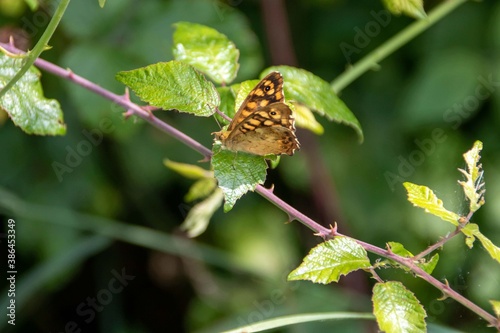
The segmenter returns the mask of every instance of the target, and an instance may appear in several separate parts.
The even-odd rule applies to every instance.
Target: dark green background
[[[163,159],[195,164],[202,156],[140,120],[123,120],[121,108],[63,79],[42,72],[45,95],[61,102],[68,129],[66,137],[29,137],[5,118],[0,131],[1,218],[4,226],[9,218],[16,219],[18,286],[25,302],[17,310],[16,332],[63,332],[67,323],[74,320],[84,332],[214,332],[281,315],[310,312],[371,311],[370,290],[373,282],[366,273],[349,275],[336,284],[325,286],[304,282],[285,282],[286,276],[320,240],[298,222],[286,224],[286,215],[253,192],[243,197],[227,215],[218,210],[205,234],[189,242],[189,248],[180,248],[173,240],[184,237],[178,228],[190,206],[182,200],[192,182],[163,167]],[[477,139],[484,142],[482,157],[487,190],[486,204],[472,219],[495,244],[500,244],[500,154],[500,58],[500,5],[494,0],[467,3],[380,63],[380,68],[369,72],[341,91],[340,97],[360,120],[366,140],[360,145],[353,129],[319,118],[326,130],[323,136],[297,131],[304,148],[293,157],[284,157],[278,169],[270,171],[266,185],[274,184],[276,194],[325,226],[337,221],[341,232],[383,248],[388,241],[399,241],[416,254],[452,230],[452,226],[408,204],[401,180],[430,186],[450,210],[465,214],[468,207],[458,181],[462,176],[456,169],[465,167],[462,155]],[[72,1],[43,58],[67,68],[118,94],[125,88],[113,78],[117,72],[171,59],[173,23],[184,20],[209,25],[228,35],[241,51],[238,81],[257,77],[262,69],[273,64],[262,14],[263,7],[259,1],[210,1],[110,0],[102,10],[95,1]],[[331,82],[349,66],[413,22],[411,18],[391,16],[389,23],[347,60],[339,45],[354,45],[358,34],[375,21],[370,11],[383,11],[380,1],[286,1],[286,6],[297,65]],[[500,299],[500,269],[478,243],[469,251],[460,235],[446,244],[434,275],[489,311],[489,299]],[[389,269],[378,272],[384,279],[399,279],[417,295],[428,314],[428,322],[473,332],[492,332],[474,313],[451,300],[439,301],[439,291],[409,274]],[[152,247],[169,246],[170,254],[120,241],[97,238],[99,226],[108,223],[99,217],[130,225],[144,226],[173,237],[142,239]],[[91,320],[75,312],[79,304],[107,289],[115,269],[136,277]],[[214,120],[167,112],[160,117],[208,147],[218,126]],[[75,150],[87,139],[82,131],[103,131],[102,121],[113,124],[109,132],[60,182],[52,166],[54,162],[65,163],[69,150]],[[50,18],[43,10],[35,13],[22,9],[11,17],[4,9],[1,24],[26,28],[34,44]],[[344,321],[297,325],[276,332],[361,332],[375,329],[368,322]],[[495,84],[486,98],[478,98],[477,89],[488,78]],[[28,206],[18,205],[21,215],[10,211],[4,203],[19,199]],[[402,177],[391,186],[387,180],[388,172]],[[205,260],[190,259],[201,251]],[[202,244],[220,252],[205,251]],[[0,302],[4,302],[6,293],[2,288]],[[439,2],[430,1],[428,10]]]

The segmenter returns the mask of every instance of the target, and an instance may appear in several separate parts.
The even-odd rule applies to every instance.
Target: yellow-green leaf
[[[484,195],[485,191],[484,186],[483,172],[481,164],[479,164],[481,150],[483,146],[481,141],[476,141],[473,146],[474,147],[463,155],[467,166],[467,171],[462,169],[457,169],[466,177],[466,181],[459,181],[459,183],[463,188],[465,194],[469,200],[470,209],[471,213],[477,211],[485,202]]]
[[[439,256],[437,253],[427,260],[423,258],[417,261],[414,261],[416,265],[422,269],[429,274],[431,274],[436,266],[439,260]],[[388,247],[393,253],[406,258],[411,258],[415,256],[412,253],[406,249],[404,247],[401,243],[395,242],[388,242]],[[391,265],[399,267],[406,271],[410,271],[410,269],[405,266],[400,265],[392,260],[388,260],[392,264]]]
[[[213,177],[213,173],[198,166],[190,164],[175,162],[168,159],[164,159],[163,163],[167,167],[172,170],[187,178],[192,179],[197,179],[209,177]]]
[[[479,228],[477,224],[473,223],[468,223],[468,224],[464,226],[461,230],[461,231],[466,237],[465,241],[467,246],[472,249],[476,234],[479,232]]]
[[[324,134],[324,129],[322,125],[316,120],[310,108],[298,103],[294,104],[293,112],[296,122],[296,127],[299,127],[307,129],[318,135]]]
[[[490,300],[490,304],[492,304],[494,312],[498,319],[499,317],[500,319],[500,301],[494,300]]]
[[[215,178],[211,177],[212,178],[201,178],[192,184],[184,198],[185,202],[190,202],[208,197],[217,187],[217,183]]]
[[[445,221],[449,222],[458,227],[458,220],[460,216],[453,212],[449,211],[443,207],[443,202],[434,194],[432,190],[425,186],[418,185],[408,182],[403,183],[403,184],[407,191],[408,199],[414,206],[422,208],[428,213],[432,214],[440,218]]]
[[[398,333],[402,332],[409,333],[422,333],[426,332],[426,325],[425,320],[426,314],[423,307],[413,293],[407,289],[403,284],[399,282],[390,281],[385,283],[378,283],[374,285],[372,300],[374,308],[374,313],[380,329],[387,333]]]
[[[360,269],[369,268],[371,265],[364,248],[352,239],[348,237],[335,237],[334,239],[320,244],[313,248],[310,252],[304,259],[300,266],[291,272],[288,277],[288,280],[309,280],[315,283],[320,283],[325,284],[338,281],[341,275],[346,275],[351,272]]]
[[[500,248],[493,244],[492,241],[481,233],[477,224],[473,223],[469,223],[463,228],[461,230],[464,235],[466,235],[466,243],[471,249],[476,238],[480,241],[483,246],[493,259],[500,263]]]
[[[223,198],[223,194],[221,190],[216,189],[213,193],[204,200],[198,203],[191,208],[186,218],[180,227],[182,230],[187,232],[188,236],[192,238],[198,236],[203,233],[206,229],[209,223],[210,219],[218,208],[221,206]]]
[[[402,14],[418,19],[425,19],[427,16],[424,9],[423,4],[423,0],[383,0],[386,7],[392,14],[398,15]]]
[[[411,252],[404,248],[404,247],[401,243],[395,242],[388,242],[387,244],[391,252],[400,256],[408,258],[413,257],[413,255]]]

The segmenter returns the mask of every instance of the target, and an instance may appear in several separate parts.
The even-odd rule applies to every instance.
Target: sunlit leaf
[[[476,238],[480,241],[483,246],[493,259],[500,263],[500,248],[493,244],[491,240],[482,234],[479,230],[479,226],[474,223],[468,223],[465,227],[461,229],[462,233],[466,236],[466,243],[471,249]]]
[[[490,304],[492,304],[494,312],[498,319],[499,317],[500,319],[500,301],[494,300],[490,300]]]
[[[221,190],[217,189],[211,193],[212,194],[202,201],[193,206],[189,211],[187,216],[181,226],[180,225],[181,230],[186,231],[189,237],[196,237],[202,234],[206,229],[209,223],[210,219],[218,208],[221,206],[223,199],[223,194]]]
[[[239,152],[235,152],[221,148],[220,144],[214,144],[213,152],[214,152],[211,162],[214,169],[214,174],[219,186],[223,191],[225,200],[224,207],[225,212],[229,211],[234,205],[239,198],[249,191],[253,191],[258,184],[263,184],[265,180],[266,176],[267,165],[263,157]]]
[[[43,92],[40,80],[40,72],[33,65],[10,90],[1,98],[0,103],[1,108],[8,113],[14,124],[19,127],[28,134],[45,135],[64,135],[66,132],[66,126],[63,121],[63,114],[58,101],[53,99],[48,99],[43,96]],[[22,66],[22,59],[14,59],[9,57],[4,54],[0,54],[0,87],[4,87],[19,70]]]
[[[327,82],[315,75],[305,70],[288,66],[274,66],[264,70],[261,74],[261,78],[273,71],[279,71],[283,76],[285,97],[287,101],[293,101],[303,104],[314,111],[330,120],[350,126],[357,132],[360,142],[363,141],[363,134],[360,123],[354,115],[339,97],[336,95]]]
[[[427,273],[430,274],[432,274],[439,261],[439,254],[437,253],[428,259],[424,261],[418,262],[417,265]]]
[[[316,120],[313,114],[309,108],[299,103],[294,104],[293,114],[296,121],[295,126],[307,129],[318,135],[324,134],[324,129],[322,125]]]
[[[351,272],[360,269],[369,268],[371,265],[364,248],[352,239],[348,237],[335,237],[334,239],[320,244],[313,248],[310,252],[304,259],[300,266],[291,272],[288,277],[288,280],[309,280],[315,283],[320,283],[325,284],[338,281],[341,275],[346,275]]]
[[[165,159],[164,158],[163,164],[167,167],[172,170],[185,177],[191,179],[196,179],[208,177],[212,177],[212,172],[204,169],[196,165],[181,163]]]
[[[427,260],[423,258],[417,261],[414,261],[416,265],[422,269],[429,274],[431,274],[436,266],[439,260],[439,256],[437,253]],[[415,257],[412,253],[406,249],[404,247],[401,243],[395,242],[388,242],[388,246],[391,252],[402,257],[409,258]],[[406,271],[410,271],[410,269],[405,266],[400,265],[394,261],[390,260],[391,264],[399,267]]]
[[[219,109],[222,113],[231,118],[235,115],[235,104],[236,92],[234,88],[235,84],[231,86],[217,87],[220,96],[221,102]],[[221,117],[216,113],[217,119],[220,124],[228,124],[229,122],[228,120]]]
[[[25,3],[29,6],[32,11],[34,11],[38,9],[39,5],[39,1],[37,0],[24,0]],[[102,1],[104,0],[99,0]]]
[[[175,59],[188,63],[200,71],[204,73],[217,83],[229,83],[235,79],[238,69],[238,64],[239,52],[234,43],[229,40],[226,36],[214,29],[203,25],[185,22],[179,22],[174,25],[176,29],[173,37],[174,41],[174,47],[173,51]]]
[[[413,293],[405,288],[403,284],[399,282],[390,281],[385,283],[378,283],[374,285],[372,299],[374,308],[374,312],[380,329],[387,333],[398,333],[402,332],[409,333],[415,333],[426,332],[426,325],[425,320],[426,314],[423,307]]]
[[[404,247],[401,243],[395,242],[388,242],[387,244],[391,252],[400,256],[410,258],[408,257],[413,257],[413,255],[411,252],[404,248]]]
[[[182,62],[176,61],[171,61],[151,65],[141,68],[133,70],[119,72],[116,76],[117,80],[123,83],[129,87],[144,101],[152,105],[165,109],[175,109],[182,112],[186,112],[194,114],[198,116],[211,116],[220,102],[220,98],[216,89],[211,82],[207,81],[205,77],[191,66]]]
[[[466,178],[466,181],[459,181],[459,183],[463,188],[465,194],[469,200],[470,204],[470,211],[473,212],[477,211],[485,202],[484,195],[485,191],[484,186],[483,172],[481,164],[479,164],[480,157],[480,153],[482,149],[482,141],[476,141],[473,146],[474,147],[463,155],[467,166],[467,171],[459,168],[459,171],[463,173]]]
[[[205,198],[211,194],[217,187],[217,183],[215,178],[211,177],[209,178],[203,178],[196,181],[189,189],[184,198],[185,202],[190,202],[201,199]]]
[[[386,7],[392,14],[398,15],[402,14],[418,19],[425,19],[427,16],[424,9],[423,4],[423,0],[383,0]]]
[[[418,185],[408,182],[403,183],[403,184],[407,191],[408,199],[414,206],[422,208],[428,213],[432,214],[446,221],[450,222],[456,226],[458,225],[459,215],[453,212],[446,210],[443,206],[443,202],[434,194],[432,190],[425,186]]]
[[[475,236],[479,239],[483,246],[487,251],[493,259],[500,263],[500,248],[492,243],[492,241],[481,233],[479,233]]]

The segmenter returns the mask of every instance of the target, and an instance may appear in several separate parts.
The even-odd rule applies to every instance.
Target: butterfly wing
[[[294,120],[291,109],[285,103],[274,103],[259,108],[253,112],[242,121],[232,130],[224,141],[224,144],[229,150],[240,151],[262,156],[270,154],[284,154],[293,155],[294,151],[301,148],[295,134]]]
[[[261,108],[274,103],[284,103],[283,84],[283,78],[280,72],[274,71],[269,74],[261,80],[247,96],[234,116],[232,121],[226,131],[231,131],[252,113],[259,108]]]

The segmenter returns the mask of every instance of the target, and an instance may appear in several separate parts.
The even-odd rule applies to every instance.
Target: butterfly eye
[[[273,116],[277,115],[277,112],[276,111],[272,111],[269,113]]]
[[[272,88],[269,86],[267,86],[263,89],[267,92]]]

